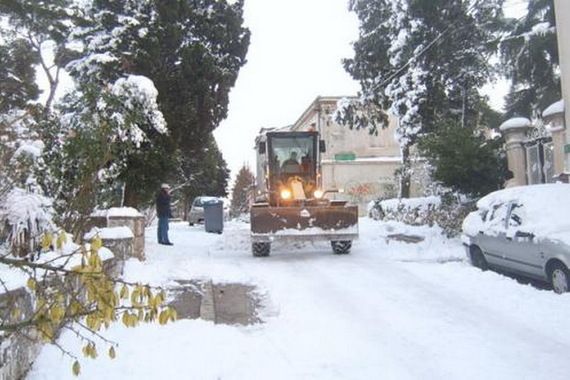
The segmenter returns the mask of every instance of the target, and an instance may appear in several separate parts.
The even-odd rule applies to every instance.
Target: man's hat
[[[164,182],[161,186],[161,189],[170,189],[170,185],[169,185],[165,183]]]

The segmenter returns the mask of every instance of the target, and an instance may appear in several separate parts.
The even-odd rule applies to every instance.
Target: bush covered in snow
[[[469,212],[473,211],[475,207],[474,201],[464,201],[459,195],[450,192],[440,196],[436,196],[402,199],[380,199],[370,202],[368,210],[368,216],[376,220],[393,221],[402,222],[411,225],[427,225],[429,226],[438,225],[442,228],[442,232],[448,237],[453,237],[461,234],[461,225],[463,220]]]

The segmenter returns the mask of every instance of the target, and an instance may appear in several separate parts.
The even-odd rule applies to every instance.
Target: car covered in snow
[[[190,226],[193,226],[195,224],[204,222],[204,205],[208,203],[213,202],[211,203],[223,202],[224,206],[223,207],[224,218],[226,221],[229,217],[229,204],[227,200],[222,198],[211,196],[199,196],[194,199],[192,203],[190,211],[188,215],[188,221]]]
[[[477,210],[469,214],[463,222],[463,241],[472,264],[484,270],[490,267],[549,282],[557,294],[569,291],[570,271],[570,184],[544,184],[509,188],[494,192],[480,199],[477,203]]]

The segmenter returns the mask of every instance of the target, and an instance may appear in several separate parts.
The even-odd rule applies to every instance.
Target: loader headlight
[[[318,189],[316,190],[315,190],[313,194],[316,199],[321,199],[323,197],[324,193],[322,190]]]
[[[288,189],[282,189],[280,193],[282,199],[287,200],[291,198],[291,191]]]

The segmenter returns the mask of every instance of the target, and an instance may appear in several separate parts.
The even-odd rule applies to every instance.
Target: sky
[[[360,87],[342,67],[341,59],[353,57],[352,43],[358,39],[358,21],[356,15],[348,10],[348,0],[246,0],[244,13],[245,25],[251,30],[251,40],[246,63],[242,68],[235,86],[231,91],[228,117],[213,133],[234,178],[244,163],[249,165],[251,170],[255,171],[255,154],[253,147],[255,137],[261,127],[280,127],[293,124],[310,105],[317,96],[334,96],[355,95]],[[493,108],[501,109],[503,102],[502,96],[507,90],[506,82],[501,81],[487,85],[482,91],[491,96]],[[527,0],[506,0],[505,13],[512,18],[523,13]]]

